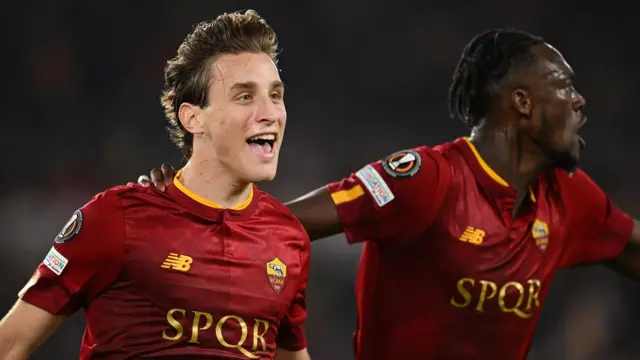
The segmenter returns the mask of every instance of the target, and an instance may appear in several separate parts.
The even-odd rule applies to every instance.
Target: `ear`
[[[512,91],[511,96],[511,102],[514,109],[523,117],[528,118],[532,118],[533,109],[531,97],[528,91],[520,88]]]
[[[201,108],[195,105],[188,103],[182,103],[178,110],[178,116],[179,120],[184,128],[189,132],[193,134],[199,134],[204,132],[204,125],[202,122],[202,118],[203,117],[199,116],[202,110]]]

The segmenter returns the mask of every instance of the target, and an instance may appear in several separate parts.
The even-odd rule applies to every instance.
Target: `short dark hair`
[[[545,43],[543,38],[524,31],[509,29],[497,29],[484,32],[474,37],[465,47],[454,72],[452,81],[449,91],[449,109],[451,117],[458,117],[470,128],[474,127],[487,113],[492,90],[508,73],[514,65],[532,58],[531,47]]]
[[[181,104],[187,102],[202,107],[208,106],[207,96],[210,77],[209,70],[211,63],[220,54],[236,54],[246,52],[268,54],[277,65],[278,43],[276,33],[256,11],[250,9],[245,12],[225,13],[212,20],[197,24],[192,32],[187,36],[179,47],[176,56],[167,62],[164,72],[164,89],[160,100],[169,123],[168,128],[171,139],[177,147],[181,148],[186,157],[190,159],[193,149],[193,135],[184,128],[178,117],[178,110]]]

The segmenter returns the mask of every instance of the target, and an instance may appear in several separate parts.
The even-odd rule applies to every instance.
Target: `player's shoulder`
[[[259,210],[257,215],[261,217],[272,218],[274,226],[288,226],[295,230],[304,241],[309,241],[309,238],[304,228],[289,208],[280,201],[270,194],[260,189],[256,186],[254,189],[258,204]]]
[[[389,176],[394,179],[407,179],[421,175],[431,175],[435,174],[434,170],[449,169],[449,162],[445,155],[446,149],[441,146],[432,147],[425,145],[411,147],[407,147],[401,150],[394,151],[389,153],[377,162],[371,165],[375,168],[378,168]],[[365,168],[360,172],[365,172],[370,169]]]
[[[54,243],[60,246],[65,245],[78,236],[81,239],[71,242],[81,247],[92,246],[97,246],[94,250],[103,248],[98,245],[108,246],[114,242],[122,240],[124,235],[124,219],[122,202],[122,198],[128,192],[137,191],[129,186],[116,186],[105,190],[96,194],[87,202],[79,208],[74,211],[69,219],[55,238]]]
[[[552,184],[554,190],[561,194],[564,201],[573,200],[577,203],[581,203],[583,204],[590,201],[600,202],[606,199],[606,195],[603,191],[589,175],[583,169],[578,169],[572,173],[565,170],[557,169],[553,171],[553,178],[549,180]]]
[[[270,194],[262,190],[257,187],[254,188],[261,212],[261,215],[264,216],[273,217],[282,220],[286,220],[291,223],[299,224],[296,217],[293,214],[289,208],[280,201]]]
[[[580,169],[570,172],[560,169],[555,169],[552,174],[553,178],[549,179],[550,183],[555,181],[556,185],[561,191],[581,194],[595,189],[599,189],[598,185],[594,181],[584,170]]]
[[[164,200],[169,200],[170,198],[166,193],[158,190],[151,186],[147,187],[142,185],[129,183],[125,185],[117,185],[98,193],[93,197],[92,202],[96,202],[110,204],[118,203],[121,207],[126,208],[132,206],[138,206],[142,204],[156,204],[161,202]]]
[[[131,192],[133,190],[127,185],[119,185],[104,190],[97,193],[81,208],[85,210],[89,209],[94,210],[106,209],[121,208],[122,206],[122,198],[125,197],[127,192]]]
[[[122,199],[141,197],[151,194],[155,195],[160,192],[154,188],[150,186],[144,186],[137,184],[129,183],[127,184],[117,185],[107,189],[103,191],[96,196],[114,197]]]

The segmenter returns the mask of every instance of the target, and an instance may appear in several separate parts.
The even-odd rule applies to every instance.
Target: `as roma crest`
[[[272,260],[266,263],[266,270],[269,282],[273,290],[278,294],[281,292],[285,285],[286,273],[287,266],[277,257]]]
[[[549,231],[547,223],[538,219],[536,219],[532,227],[532,236],[536,244],[539,248],[542,251],[546,250],[549,240]]]

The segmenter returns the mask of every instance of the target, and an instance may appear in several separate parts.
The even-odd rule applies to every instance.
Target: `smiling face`
[[[185,127],[194,129],[194,156],[196,151],[206,151],[213,160],[231,173],[232,177],[241,182],[252,183],[272,180],[276,175],[279,151],[282,143],[287,117],[284,101],[284,86],[280,78],[278,70],[272,59],[267,53],[245,53],[219,55],[210,65],[211,78],[208,90],[208,105],[194,112],[194,119],[198,129],[193,128],[193,124],[185,123]]]

